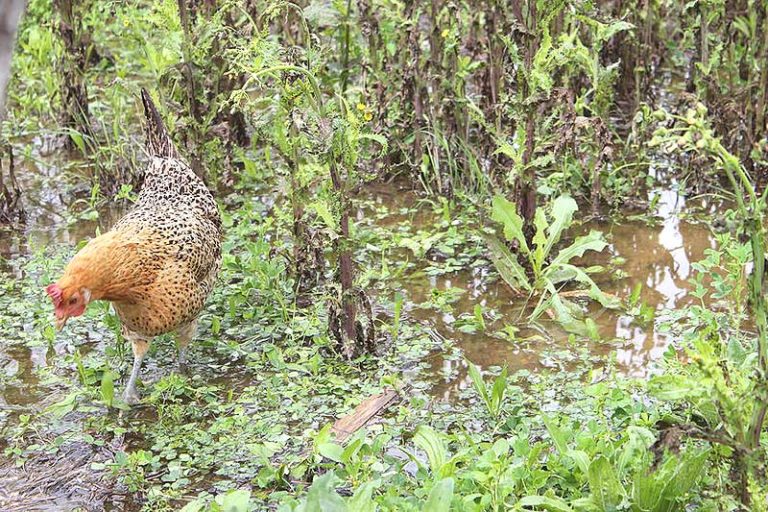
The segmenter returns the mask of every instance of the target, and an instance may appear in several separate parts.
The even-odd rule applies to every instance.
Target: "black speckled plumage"
[[[212,289],[220,269],[222,232],[220,215],[214,198],[203,182],[179,156],[147,92],[141,91],[147,119],[147,148],[152,157],[146,170],[144,181],[136,206],[114,225],[112,231],[123,233],[127,240],[135,240],[137,256],[133,261],[135,273],[148,275],[134,291],[132,300],[112,301],[125,328],[143,337],[150,337],[176,330],[196,319]]]

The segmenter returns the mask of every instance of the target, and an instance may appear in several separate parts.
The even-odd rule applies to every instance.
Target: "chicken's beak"
[[[61,331],[65,325],[69,317],[65,315],[61,317],[57,317],[54,324],[57,331]]]

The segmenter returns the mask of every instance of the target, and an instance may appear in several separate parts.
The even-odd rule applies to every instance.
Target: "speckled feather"
[[[204,184],[187,165],[178,159],[153,157],[145,174],[145,180],[136,206],[115,225],[112,231],[123,234],[125,240],[131,240],[137,254],[132,260],[133,271],[147,278],[133,287],[130,300],[113,302],[118,315],[127,329],[143,336],[149,337],[173,331],[195,319],[199,314],[214,285],[221,264],[221,224],[219,212],[213,197]]]
[[[48,291],[58,308],[63,304],[75,304],[85,294],[92,300],[107,300],[112,302],[127,334],[134,338],[148,340],[157,335],[174,331],[188,332],[202,309],[216,279],[221,263],[221,219],[214,198],[203,182],[180,158],[148,93],[141,91],[147,123],[147,148],[151,157],[137,204],[109,231],[93,239],[75,255],[56,284]]]
[[[135,283],[129,300],[112,301],[125,328],[141,336],[150,337],[179,329],[197,318],[212,290],[221,266],[221,216],[211,193],[200,178],[182,161],[148,92],[142,89],[141,95],[146,121],[147,150],[152,157],[144,177],[144,182],[135,208],[114,225],[113,231],[124,234],[126,240],[134,240],[133,271],[145,278]]]
[[[176,330],[196,319],[212,289],[220,269],[222,231],[219,211],[212,195],[203,182],[181,159],[148,92],[142,89],[141,94],[146,120],[147,149],[152,158],[145,173],[144,181],[136,206],[114,226],[112,231],[122,234],[133,248],[130,265],[120,265],[144,277],[133,284],[129,300],[114,300],[113,304],[125,328],[141,336],[150,337]]]

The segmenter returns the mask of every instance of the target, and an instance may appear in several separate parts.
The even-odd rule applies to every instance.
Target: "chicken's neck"
[[[118,232],[108,232],[92,240],[77,253],[65,270],[64,274],[59,282],[62,287],[71,286],[88,289],[93,300],[106,300],[111,301],[134,302],[138,299],[137,293],[143,279],[138,266],[139,250],[138,243],[126,239],[124,235]]]

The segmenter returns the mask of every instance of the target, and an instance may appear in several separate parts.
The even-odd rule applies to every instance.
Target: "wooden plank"
[[[368,398],[362,402],[349,414],[337,420],[332,427],[332,431],[335,435],[337,443],[342,444],[357,431],[367,425],[371,419],[387,408],[398,400],[399,396],[395,390],[387,389],[382,393]]]

